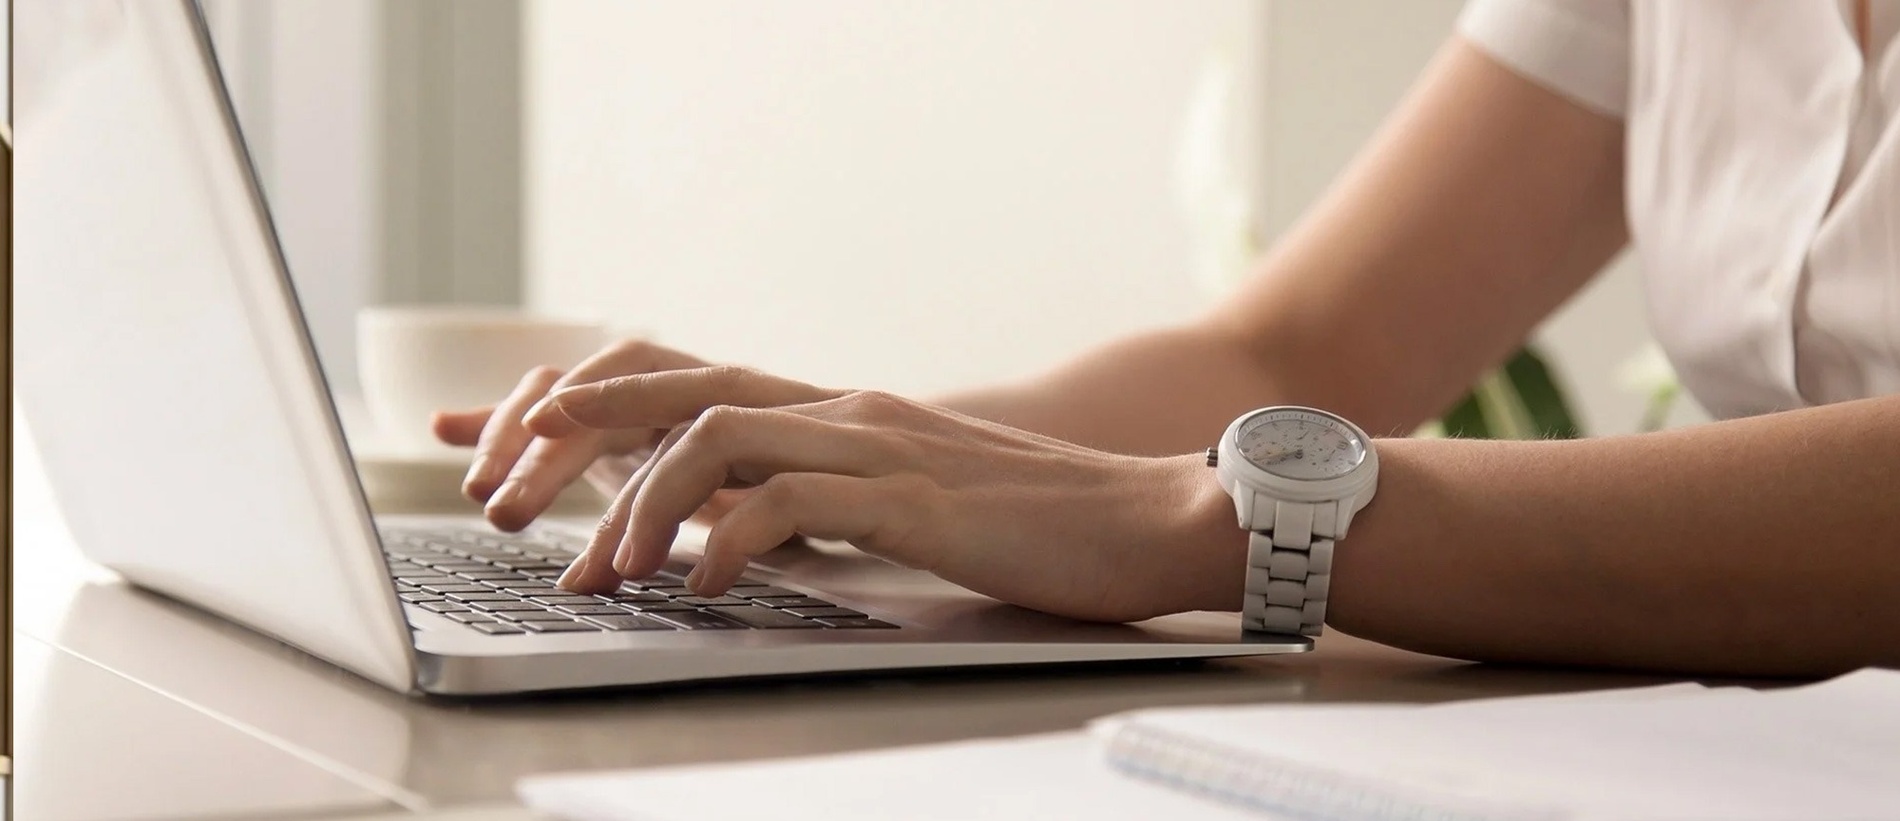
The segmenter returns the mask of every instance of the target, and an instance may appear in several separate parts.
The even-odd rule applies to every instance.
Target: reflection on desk
[[[195,608],[130,588],[78,556],[41,482],[21,482],[15,497],[17,629],[43,642],[36,682],[42,697],[20,704],[17,745],[25,778],[57,785],[97,784],[100,773],[136,767],[148,751],[161,751],[168,792],[137,796],[117,789],[44,793],[33,817],[175,817],[228,808],[242,816],[294,811],[300,818],[383,806],[391,810],[511,804],[515,780],[537,773],[791,756],[1078,728],[1097,716],[1145,706],[1302,701],[1435,701],[1506,694],[1594,689],[1658,682],[1655,678],[1481,666],[1397,651],[1332,634],[1313,653],[1205,663],[898,675],[687,687],[526,700],[463,702],[406,698]],[[100,709],[101,698],[128,705],[124,710]],[[795,552],[771,561],[799,561]],[[225,739],[197,747],[198,738]]]
[[[1628,685],[1656,679],[1488,668],[1388,650],[1343,636],[1330,638],[1316,654],[1182,665],[872,677],[708,686],[524,700],[464,702],[406,698],[195,609],[117,583],[81,586],[51,642],[189,704],[379,791],[397,805],[413,808],[508,800],[515,780],[532,773],[785,756],[1074,728],[1094,717],[1140,706],[1288,701],[1433,701],[1512,692],[1543,692]],[[81,704],[51,704],[61,723],[92,721]],[[82,767],[85,755],[59,756]],[[205,767],[222,772],[227,765],[206,760]]]

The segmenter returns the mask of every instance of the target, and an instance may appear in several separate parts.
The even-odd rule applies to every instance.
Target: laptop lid
[[[342,433],[195,0],[16,0],[15,333],[16,396],[62,512],[82,552],[134,582],[204,607],[395,689],[410,690],[415,680],[415,657]]]

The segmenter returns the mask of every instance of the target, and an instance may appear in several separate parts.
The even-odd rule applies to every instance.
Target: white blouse
[[[1626,123],[1626,198],[1634,251],[1644,271],[1652,330],[1689,390],[1716,417],[1742,416],[1900,392],[1900,0],[1471,0],[1460,19],[1457,31],[1474,45],[1528,79]],[[1869,26],[1860,27],[1858,3],[1865,1]]]

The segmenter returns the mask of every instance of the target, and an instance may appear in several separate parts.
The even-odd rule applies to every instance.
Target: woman
[[[522,527],[601,456],[659,447],[620,492],[592,544],[561,584],[594,593],[657,569],[678,526],[727,485],[753,486],[719,516],[691,585],[704,596],[724,591],[754,556],[797,534],[841,540],[1007,601],[1084,619],[1131,620],[1184,610],[1241,608],[1250,541],[1203,451],[1250,408],[1293,403],[1328,410],[1382,435],[1399,436],[1442,411],[1627,244],[1646,268],[1653,328],[1695,397],[1723,422],[1659,434],[1562,442],[1379,439],[1377,491],[1333,553],[1326,623],[1399,647],[1458,657],[1742,675],[1818,675],[1869,664],[1900,664],[1900,119],[1900,1],[1614,3],[1591,0],[1476,0],[1412,93],[1327,197],[1278,244],[1243,290],[1197,322],[1116,342],[1031,381],[924,402],[805,385],[634,342],[610,348],[566,374],[537,370],[497,407],[438,416],[439,436],[479,450],[465,487],[499,527]]]

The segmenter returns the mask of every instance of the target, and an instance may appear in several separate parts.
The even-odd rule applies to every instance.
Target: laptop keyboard
[[[690,567],[674,561],[650,579],[624,583],[618,591],[604,595],[579,595],[556,588],[554,582],[565,570],[574,552],[555,546],[546,534],[504,534],[473,528],[434,527],[426,529],[383,528],[382,535],[386,557],[401,600],[482,633],[494,635],[666,630],[793,629],[890,629],[896,626],[824,600],[746,576],[722,597],[698,597],[683,584]]]

